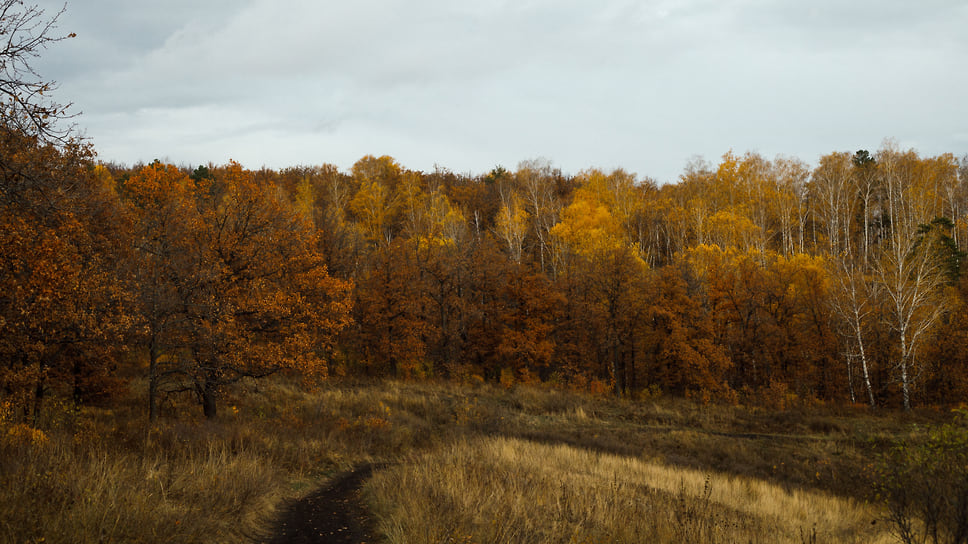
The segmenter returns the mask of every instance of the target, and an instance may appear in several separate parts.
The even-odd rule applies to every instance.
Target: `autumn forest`
[[[72,109],[54,99],[56,87],[30,65],[48,47],[75,36],[58,33],[56,15],[18,0],[0,0],[0,487],[0,542],[351,542],[933,542],[968,543],[968,155],[925,156],[887,140],[877,149],[842,150],[809,159],[728,151],[713,163],[697,158],[669,185],[619,169],[566,173],[544,158],[480,173],[411,170],[392,156],[365,155],[347,169],[328,164],[252,170],[240,164],[118,164],[99,157],[94,142],[80,135]]]
[[[250,170],[235,162],[188,167],[155,162],[130,167],[99,161],[92,143],[76,136],[66,107],[48,98],[53,86],[34,72],[28,61],[59,38],[40,9],[5,0],[0,34],[9,38],[0,55],[7,78],[0,82],[0,386],[4,412],[26,422],[36,421],[49,398],[75,405],[108,403],[134,379],[147,381],[146,413],[153,422],[163,399],[175,394],[194,397],[208,418],[216,417],[223,388],[240,380],[285,373],[313,382],[329,376],[447,379],[463,383],[544,383],[631,398],[669,394],[706,402],[787,404],[795,400],[891,407],[958,405],[968,395],[968,282],[962,270],[968,233],[968,156],[923,156],[887,141],[878,151],[830,152],[811,166],[800,159],[728,152],[714,165],[698,160],[686,167],[677,183],[663,185],[621,170],[565,174],[543,159],[524,161],[512,171],[499,166],[484,175],[413,171],[388,156],[362,156],[347,173],[332,165]]]
[[[0,213],[0,384],[5,405],[28,422],[49,398],[69,399],[77,405],[106,402],[137,375],[149,381],[146,414],[154,420],[163,396],[193,395],[208,418],[217,415],[221,388],[243,378],[290,372],[314,381],[327,376],[398,377],[512,384],[540,382],[623,396],[670,394],[708,401],[782,403],[799,400],[891,407],[958,404],[968,395],[968,356],[963,349],[968,329],[968,281],[962,281],[963,246],[968,236],[968,161],[949,155],[927,157],[887,144],[877,151],[834,152],[820,158],[815,169],[795,158],[726,153],[717,164],[694,163],[675,184],[661,185],[626,172],[589,169],[571,176],[542,160],[522,161],[514,171],[498,167],[482,176],[408,170],[391,157],[364,156],[346,173],[331,165],[253,171],[236,164],[181,167],[159,162],[129,167],[101,163],[83,141],[59,145],[14,129],[0,133],[2,191]]]

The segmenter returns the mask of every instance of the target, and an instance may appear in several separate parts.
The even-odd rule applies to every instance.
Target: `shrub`
[[[968,412],[962,412],[955,422],[931,428],[921,440],[898,441],[883,457],[880,463],[879,494],[886,502],[889,512],[888,517],[896,534],[905,544],[929,542],[935,544],[968,544]]]

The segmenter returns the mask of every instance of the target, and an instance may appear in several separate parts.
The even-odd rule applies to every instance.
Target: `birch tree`
[[[852,402],[857,402],[853,385],[853,374],[852,361],[859,358],[868,403],[873,408],[877,407],[871,379],[871,373],[868,352],[868,328],[874,313],[875,287],[862,267],[843,259],[837,259],[831,274],[834,278],[835,295],[830,298],[831,309],[842,325],[841,334],[848,346],[846,355],[848,384]]]
[[[939,321],[945,311],[947,300],[942,293],[948,279],[945,273],[945,260],[932,243],[926,243],[922,226],[929,220],[923,214],[933,208],[924,202],[933,196],[924,192],[923,182],[930,174],[914,152],[902,152],[887,148],[879,156],[879,168],[884,186],[887,212],[891,222],[891,227],[875,265],[878,278],[883,288],[886,301],[888,323],[897,341],[893,365],[898,374],[905,410],[911,409],[911,391],[917,376],[917,353],[931,328]]]

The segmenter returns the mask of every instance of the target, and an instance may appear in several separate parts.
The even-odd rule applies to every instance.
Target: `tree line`
[[[110,401],[135,376],[147,383],[147,414],[155,420],[164,394],[194,394],[207,417],[216,416],[220,392],[240,379],[290,371],[313,379],[337,375],[518,383],[544,382],[625,396],[668,394],[729,402],[748,401],[784,405],[797,400],[862,403],[873,407],[963,403],[967,390],[968,289],[962,247],[968,239],[968,159],[946,154],[928,158],[888,143],[878,151],[836,152],[821,157],[814,169],[796,158],[725,154],[717,165],[692,162],[675,184],[661,185],[625,172],[590,169],[571,176],[538,159],[478,176],[407,170],[391,157],[364,156],[346,173],[331,165],[252,171],[235,162],[189,168],[159,163],[126,167],[98,162],[91,144],[73,135],[69,107],[50,98],[55,85],[39,76],[29,64],[46,47],[69,37],[56,35],[57,18],[16,0],[0,0],[0,279],[0,411],[35,421],[51,396],[78,405]]]
[[[876,152],[831,152],[812,169],[798,159],[725,154],[717,165],[692,163],[675,184],[660,185],[622,171],[586,170],[572,177],[537,159],[477,176],[407,170],[391,157],[364,156],[346,173],[331,165],[248,171],[237,163],[189,168],[159,163],[129,167],[100,163],[84,142],[57,142],[7,126],[0,135],[0,397],[26,419],[36,418],[51,395],[82,403],[107,402],[135,375],[147,382],[146,413],[157,419],[161,396],[181,392],[196,396],[207,417],[215,417],[222,388],[242,378],[289,372],[316,378],[332,375],[524,383],[544,382],[627,396],[670,394],[717,401],[786,404],[797,399],[901,407],[962,402],[968,390],[966,284],[961,247],[968,235],[968,161],[949,155],[926,157],[888,144]]]

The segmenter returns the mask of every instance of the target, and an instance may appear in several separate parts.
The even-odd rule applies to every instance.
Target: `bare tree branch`
[[[66,3],[53,17],[47,17],[45,11],[34,5],[27,5],[21,0],[0,0],[0,120],[5,128],[16,130],[44,141],[57,144],[68,142],[75,128],[73,124],[63,124],[64,120],[72,119],[76,114],[67,113],[72,104],[59,103],[51,97],[57,87],[56,82],[44,79],[31,65],[32,60],[38,58],[49,45],[76,36],[72,33],[65,35],[57,34],[57,20],[66,10]]]

